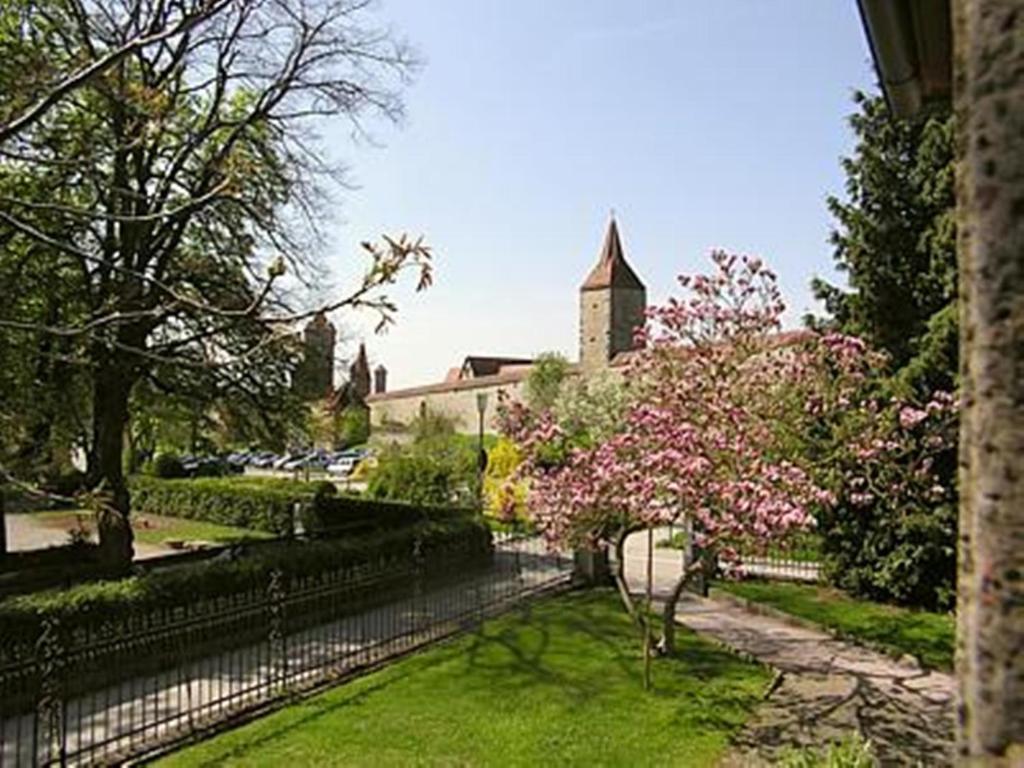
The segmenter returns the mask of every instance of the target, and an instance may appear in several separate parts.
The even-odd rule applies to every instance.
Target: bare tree
[[[220,387],[259,389],[261,371],[274,369],[273,384],[281,385],[280,368],[272,364],[287,355],[294,323],[315,312],[365,306],[379,314],[382,325],[391,319],[396,307],[380,290],[409,268],[418,272],[420,289],[430,283],[430,250],[419,240],[385,238],[381,245],[364,244],[369,265],[363,280],[347,293],[314,306],[296,308],[302,289],[317,285],[324,276],[317,257],[330,186],[344,182],[342,169],[330,160],[315,130],[326,120],[344,119],[354,133],[363,133],[367,118],[397,119],[403,114],[399,91],[416,63],[408,48],[387,31],[371,25],[365,0],[38,0],[3,12],[27,14],[22,25],[5,24],[10,57],[36,61],[44,75],[18,66],[0,66],[0,92],[33,94],[23,105],[0,109],[8,119],[0,136],[0,238],[10,259],[45,259],[72,284],[77,312],[54,323],[0,311],[0,330],[72,339],[74,361],[85,367],[92,382],[89,479],[109,495],[110,505],[99,521],[102,548],[113,563],[130,560],[129,499],[122,471],[123,445],[133,387],[159,370],[196,370]]]

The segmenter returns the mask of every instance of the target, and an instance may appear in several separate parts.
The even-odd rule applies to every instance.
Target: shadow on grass
[[[699,733],[703,744],[722,743],[743,723],[758,700],[759,689],[766,677],[732,654],[710,646],[687,631],[679,631],[680,651],[673,657],[654,660],[654,690],[643,693],[640,635],[610,590],[575,593],[525,605],[444,646],[426,650],[370,676],[277,713],[270,720],[221,744],[210,744],[187,765],[215,766],[227,761],[254,762],[262,751],[278,748],[289,754],[287,742],[311,741],[309,731],[321,730],[313,755],[330,747],[330,738],[341,738],[348,726],[368,717],[383,733],[409,720],[436,723],[417,735],[418,761],[444,741],[434,743],[437,725],[465,711],[485,712],[484,721],[500,723],[511,701],[518,715],[527,713],[529,739],[547,739],[552,722],[583,732],[593,720],[613,729],[638,718],[680,727],[679,733]],[[445,702],[456,698],[469,710],[446,706]],[[522,733],[523,721],[511,726],[513,733]],[[401,685],[423,675],[411,688]],[[529,714],[536,705],[544,713]],[[373,751],[365,752],[366,760],[372,761]]]

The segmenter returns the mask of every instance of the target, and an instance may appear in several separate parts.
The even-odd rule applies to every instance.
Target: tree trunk
[[[648,526],[647,532],[648,548],[646,564],[646,598],[644,608],[644,619],[643,623],[644,631],[643,655],[644,659],[644,673],[643,678],[645,691],[650,691],[651,685],[652,639],[651,612],[653,592],[653,528]]]
[[[1024,477],[1024,42],[1024,11],[1019,0],[954,0],[954,87],[957,145],[958,252],[960,265],[961,377],[963,403],[960,442],[960,493],[957,655],[958,700],[957,749],[963,762],[1012,761],[1024,747]]]
[[[663,610],[662,619],[662,638],[659,645],[659,649],[662,654],[671,655],[675,653],[676,624],[675,617],[679,600],[687,585],[692,581],[694,577],[703,575],[704,559],[699,559],[687,564],[666,600]]]
[[[1,482],[0,484],[0,562],[6,556],[7,552],[6,520],[5,517],[5,491]]]
[[[117,366],[105,365],[96,370],[93,400],[93,450],[90,457],[89,478],[91,487],[101,489],[104,499],[97,510],[97,524],[102,559],[107,565],[120,570],[127,569],[133,557],[133,537],[129,521],[130,501],[123,472],[124,437],[129,414],[130,377]]]
[[[634,530],[625,527],[620,530],[615,539],[615,561],[614,578],[620,597],[627,612],[632,620],[639,625],[641,623],[639,614],[630,594],[625,575],[624,541]]]

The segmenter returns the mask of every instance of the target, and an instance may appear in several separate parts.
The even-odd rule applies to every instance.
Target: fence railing
[[[485,616],[500,612],[528,596],[568,583],[572,559],[549,549],[536,536],[496,535],[493,561],[473,572],[427,574],[417,553],[405,563],[393,562],[339,571],[326,579],[289,580],[274,572],[262,592],[251,591],[219,600],[200,611],[189,611],[87,633],[65,631],[55,619],[44,624],[31,654],[0,667],[0,768],[41,765],[83,765],[115,762],[177,740],[291,694],[345,676],[472,626]],[[120,679],[110,683],[113,668]]]

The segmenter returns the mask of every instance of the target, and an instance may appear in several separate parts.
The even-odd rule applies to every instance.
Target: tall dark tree
[[[892,117],[882,97],[856,92],[853,98],[858,110],[848,119],[858,140],[853,155],[841,161],[846,175],[846,196],[829,196],[828,206],[837,223],[832,235],[835,265],[847,275],[848,287],[837,287],[817,278],[812,285],[816,296],[824,301],[830,324],[862,337],[892,356],[894,369],[906,369],[908,384],[951,388],[956,373],[956,267],[954,199],[953,127],[948,111],[912,121]]]
[[[27,315],[6,299],[28,289],[20,278],[2,286],[0,329],[73,341],[73,359],[90,381],[89,477],[110,499],[98,521],[102,547],[112,563],[131,558],[130,503],[121,467],[132,394],[142,380],[155,387],[192,372],[191,382],[234,395],[283,390],[294,324],[315,312],[368,305],[388,320],[395,307],[378,291],[409,266],[419,271],[421,288],[429,283],[429,250],[419,242],[387,239],[383,246],[366,245],[370,265],[362,281],[349,292],[304,310],[295,303],[299,290],[322,282],[318,245],[330,187],[342,179],[315,131],[325,119],[342,119],[358,132],[369,117],[398,118],[402,112],[398,90],[415,64],[406,46],[372,23],[365,0],[13,0],[0,11],[0,243],[16,254],[33,250],[59,280],[50,286],[73,297],[71,317]]]

